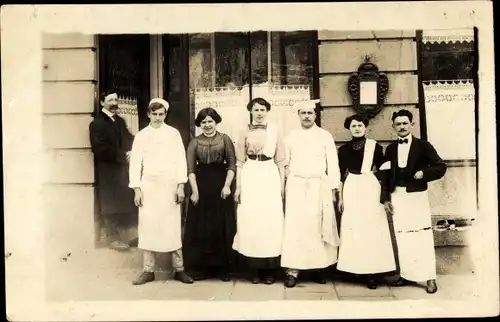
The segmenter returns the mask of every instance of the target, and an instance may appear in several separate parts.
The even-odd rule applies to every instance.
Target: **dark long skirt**
[[[234,264],[235,252],[232,248],[233,241],[236,230],[234,197],[233,192],[225,199],[221,199],[221,192],[224,185],[227,173],[226,165],[222,164],[210,164],[206,165],[198,165],[196,172],[196,176],[200,198],[199,203],[195,206],[189,201],[183,246],[183,252],[185,265],[188,270],[204,271],[211,269],[223,269],[228,270]]]

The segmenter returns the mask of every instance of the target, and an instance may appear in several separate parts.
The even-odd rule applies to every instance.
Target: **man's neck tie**
[[[404,139],[399,139],[398,142],[400,144],[407,144],[408,143],[408,139],[406,138]]]

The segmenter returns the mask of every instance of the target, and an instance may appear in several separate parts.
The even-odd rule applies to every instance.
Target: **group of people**
[[[446,171],[446,165],[431,144],[412,135],[413,114],[403,108],[392,115],[392,126],[399,138],[387,147],[384,155],[382,145],[364,136],[369,121],[359,114],[346,117],[344,127],[352,134],[352,139],[337,150],[332,134],[316,125],[316,100],[299,103],[296,108],[301,127],[283,138],[277,126],[266,119],[272,105],[263,98],[255,98],[247,104],[251,122],[235,143],[225,134],[217,131],[217,124],[223,120],[214,108],[203,108],[196,117],[195,123],[203,132],[191,140],[186,153],[179,131],[164,122],[170,105],[161,98],[152,99],[148,107],[149,125],[137,133],[129,150],[123,145],[110,149],[117,155],[103,153],[99,145],[112,143],[94,139],[92,128],[104,120],[113,126],[124,121],[116,117],[115,93],[107,93],[101,101],[103,112],[91,125],[91,141],[96,156],[105,155],[109,163],[128,164],[129,188],[138,209],[138,248],[144,252],[144,270],[133,284],[141,285],[155,280],[155,261],[157,253],[170,253],[176,278],[185,284],[215,276],[224,281],[230,281],[229,271],[235,261],[242,260],[251,272],[251,283],[274,284],[279,269],[285,269],[285,287],[294,287],[298,282],[300,271],[309,270],[315,283],[326,283],[324,269],[335,264],[338,270],[363,276],[368,287],[374,289],[384,275],[398,273],[399,278],[390,285],[399,286],[425,282],[428,294],[437,292],[435,253],[427,186],[428,182],[442,178]],[[184,236],[181,227],[181,206],[186,198],[185,190],[190,190]],[[341,214],[340,234],[335,215],[336,207]],[[117,133],[123,125],[111,127],[109,132]]]

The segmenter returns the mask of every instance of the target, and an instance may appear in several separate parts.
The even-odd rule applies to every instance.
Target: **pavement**
[[[140,273],[140,255],[134,251],[132,255],[109,250],[91,251],[84,251],[48,260],[46,268],[46,296],[48,301],[97,301],[174,300],[235,301],[300,300],[341,301],[382,301],[432,299],[457,300],[469,299],[477,296],[477,292],[474,288],[476,278],[475,273],[438,275],[437,282],[439,289],[436,294],[426,294],[425,283],[416,286],[392,287],[381,285],[375,290],[370,290],[363,284],[335,277],[323,285],[301,280],[295,288],[285,288],[281,280],[272,285],[259,284],[255,285],[243,278],[236,278],[226,283],[217,279],[198,281],[193,284],[184,284],[173,279],[169,271],[157,272],[157,280],[140,286],[135,286],[131,283]]]

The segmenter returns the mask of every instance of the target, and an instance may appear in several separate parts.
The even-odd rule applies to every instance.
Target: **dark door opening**
[[[109,90],[115,91],[119,97],[119,104],[128,104],[136,115],[131,112],[131,123],[135,123],[132,127],[135,131],[143,128],[148,124],[147,107],[150,97],[150,36],[146,34],[124,34],[120,35],[99,35],[98,39],[99,97],[101,92]],[[95,206],[96,238],[97,246],[106,246],[109,241],[107,233],[112,232],[102,228],[110,229],[109,225],[105,223],[100,213],[99,186],[97,167],[95,167]],[[131,216],[120,216],[120,220],[116,223],[119,236],[123,241],[129,241],[136,237],[137,231],[137,214],[131,214]],[[96,114],[101,110],[99,99],[97,99]]]
[[[168,101],[170,106],[166,122],[169,125],[177,129],[180,133],[186,148],[191,138],[190,130],[191,114],[189,106],[189,68],[188,45],[188,36],[184,34],[169,34],[162,36],[163,54],[163,68],[164,76],[163,87],[164,99]]]

